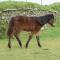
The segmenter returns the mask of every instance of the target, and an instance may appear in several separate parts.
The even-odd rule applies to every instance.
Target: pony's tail
[[[7,32],[7,36],[11,36],[13,32],[14,22],[12,17],[11,20],[10,20]]]

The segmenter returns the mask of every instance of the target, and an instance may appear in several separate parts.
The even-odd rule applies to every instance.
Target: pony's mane
[[[42,26],[47,23],[48,23],[49,20],[53,18],[54,20],[54,15],[52,14],[46,14],[46,15],[38,17],[37,22]]]

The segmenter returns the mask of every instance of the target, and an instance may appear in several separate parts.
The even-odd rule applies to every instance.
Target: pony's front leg
[[[40,41],[39,40],[39,36],[36,36],[38,46],[41,47]]]
[[[38,46],[38,47],[42,47],[41,46],[39,39],[39,33],[40,35],[39,29],[38,32],[37,30],[35,34]]]
[[[27,48],[29,43],[32,38],[32,35],[30,35],[27,42],[25,47]]]

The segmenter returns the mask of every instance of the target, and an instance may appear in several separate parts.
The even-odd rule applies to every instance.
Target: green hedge
[[[19,8],[39,8],[41,10],[55,10],[53,11],[58,10],[59,12],[60,8],[60,3],[56,3],[49,5],[42,5],[42,6],[36,3],[28,2],[19,2],[11,1],[7,1],[5,2],[0,2],[0,10],[8,9]]]
[[[5,38],[6,37],[6,33],[8,25],[7,21],[5,20],[0,20],[0,38]]]

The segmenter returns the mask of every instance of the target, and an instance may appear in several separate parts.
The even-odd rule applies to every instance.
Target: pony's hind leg
[[[13,35],[13,33],[12,32],[8,30],[8,31],[7,35],[9,40],[8,41],[8,47],[11,48],[11,39]]]
[[[20,47],[22,47],[22,45],[21,41],[16,33],[15,36],[18,42]]]
[[[11,48],[11,37],[9,35],[8,39],[9,37],[8,43],[8,47]]]

